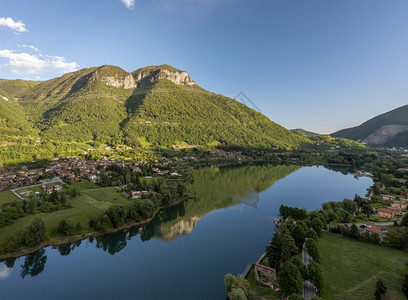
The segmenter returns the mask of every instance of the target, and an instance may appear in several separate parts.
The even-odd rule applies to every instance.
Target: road
[[[303,282],[303,298],[306,300],[308,300],[313,297],[316,296],[316,289],[314,285],[309,281],[308,280]],[[305,245],[303,245],[302,252],[302,260],[305,265],[308,265],[313,260],[312,258],[307,252]]]
[[[42,183],[29,186],[25,186],[9,190],[15,195],[15,196],[22,200],[26,199],[24,198],[19,194],[16,191],[29,189],[36,186],[41,186],[44,184],[58,183],[62,183],[62,182],[61,178],[57,177],[56,178],[50,181],[43,181]]]
[[[394,222],[376,222],[368,221],[364,223],[354,223],[358,228],[360,228],[361,225],[368,224],[374,224],[380,226],[389,226],[394,224]],[[344,225],[351,226],[353,223],[348,223],[344,223]]]

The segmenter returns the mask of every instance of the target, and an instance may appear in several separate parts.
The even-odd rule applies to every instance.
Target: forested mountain
[[[321,134],[309,131],[299,128],[296,129],[292,129],[291,131],[301,133],[305,135],[310,137],[315,136],[317,136]]]
[[[17,80],[0,80],[0,141],[9,140],[8,146],[15,145],[8,138],[15,136],[27,136],[26,144],[35,145],[34,139],[47,144],[49,149],[67,143],[87,144],[92,145],[95,141],[111,145],[122,144],[137,147],[159,146],[164,147],[214,147],[220,145],[229,147],[284,148],[293,148],[310,141],[302,134],[292,132],[271,121],[265,116],[230,98],[209,92],[199,87],[185,71],[180,71],[169,65],[142,68],[131,73],[115,66],[107,66],[88,68],[73,72],[44,82]]]
[[[359,126],[338,131],[330,135],[336,137],[340,137],[350,139],[374,146],[385,146],[408,147],[408,105],[406,105],[398,108],[375,117],[365,122]]]

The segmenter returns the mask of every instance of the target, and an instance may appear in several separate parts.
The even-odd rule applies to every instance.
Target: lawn
[[[0,194],[0,206],[6,203],[8,203],[12,202],[16,200],[20,200],[10,191],[1,191]]]
[[[121,194],[117,192],[116,188],[110,187],[106,188],[97,188],[90,190],[82,191],[81,195],[75,198],[68,200],[68,204],[73,207],[70,208],[48,213],[37,213],[33,215],[29,215],[17,220],[11,224],[4,227],[0,228],[0,247],[6,243],[11,237],[16,235],[25,230],[32,221],[37,217],[41,217],[44,222],[45,223],[51,237],[55,235],[59,222],[63,219],[69,219],[75,224],[80,221],[85,233],[88,229],[89,221],[101,215],[113,204],[126,205],[130,205],[134,203],[134,200],[125,199]],[[0,202],[3,198],[8,199],[7,194],[14,199],[18,199],[10,192],[0,192]]]
[[[80,189],[81,190],[86,190],[99,187],[99,186],[95,184],[90,181],[86,180],[82,180],[81,182],[72,182],[72,186],[74,186]]]
[[[385,283],[392,298],[393,299],[406,299],[401,290],[402,281],[402,277],[405,272],[404,262],[408,261],[408,253],[401,250],[371,244],[351,239],[336,235],[324,234],[319,241],[319,246],[322,262],[323,278],[324,276],[322,295],[323,299],[374,299],[375,282],[381,277]]]

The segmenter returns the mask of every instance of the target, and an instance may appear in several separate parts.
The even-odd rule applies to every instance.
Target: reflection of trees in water
[[[132,227],[127,230],[88,239],[91,244],[96,239],[96,247],[113,255],[124,249],[127,245],[127,241],[139,234],[141,241],[147,241],[154,237],[164,238],[168,240],[173,239],[179,235],[191,231],[202,216],[214,210],[240,203],[233,198],[244,198],[245,202],[249,198],[272,186],[275,182],[300,168],[299,166],[279,165],[277,166],[248,166],[236,168],[205,168],[195,171],[194,187],[197,193],[197,199],[191,199],[169,208],[163,209],[149,223],[139,226]],[[43,271],[47,258],[44,248],[25,257],[21,272],[22,279],[28,275],[35,277]],[[81,245],[81,241],[52,248],[58,250],[62,256],[70,255],[74,249]],[[3,261],[8,268],[14,267],[16,258]]]
[[[96,248],[102,249],[112,255],[113,255],[119,252],[125,248],[127,244],[127,235],[125,231],[118,231],[117,233],[104,235],[96,238]]]
[[[2,262],[4,263],[6,267],[10,269],[14,267],[15,262],[17,258],[9,258],[7,259],[6,259]]]
[[[45,254],[45,250],[44,248],[42,249],[37,251],[25,257],[25,260],[23,265],[21,265],[22,269],[20,274],[23,279],[28,275],[32,277],[34,277],[43,272],[47,258]]]
[[[83,241],[78,241],[70,244],[66,244],[60,245],[56,247],[61,255],[62,256],[68,256],[75,248],[80,246],[82,242]]]

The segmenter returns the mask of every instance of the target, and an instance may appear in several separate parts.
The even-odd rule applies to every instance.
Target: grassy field
[[[81,223],[85,233],[88,229],[88,224],[91,219],[94,219],[108,209],[112,204],[129,205],[133,204],[135,200],[129,200],[123,197],[114,187],[102,188],[95,185],[95,189],[87,189],[90,182],[83,182],[81,183],[75,183],[72,185],[79,185],[78,187],[82,190],[81,195],[75,198],[68,200],[68,204],[72,207],[63,210],[47,213],[37,213],[34,215],[28,215],[20,219],[17,219],[15,222],[0,229],[0,246],[4,245],[11,237],[25,230],[32,221],[37,217],[41,217],[45,223],[49,232],[50,237],[54,236],[59,223],[63,219],[71,219],[75,225],[77,222]],[[10,191],[0,192],[0,203],[10,202],[17,199]]]
[[[405,272],[404,264],[408,259],[408,253],[403,251],[354,240],[336,235],[324,234],[319,242],[319,247],[322,259],[322,267],[324,280],[323,284],[322,297],[325,299],[374,299],[375,284],[378,279],[382,278],[387,287],[392,299],[406,299],[401,290],[402,277]]]
[[[6,203],[8,203],[12,202],[16,200],[20,200],[10,191],[1,191],[0,194],[0,206]]]

